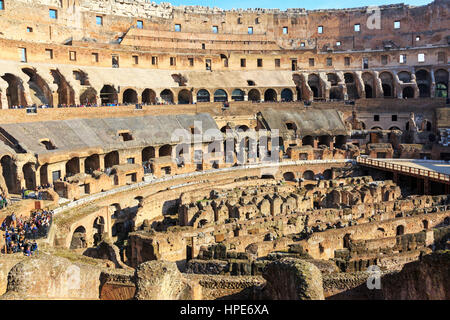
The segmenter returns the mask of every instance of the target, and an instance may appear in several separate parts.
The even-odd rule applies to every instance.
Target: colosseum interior
[[[448,0],[435,0],[421,7],[402,4],[344,9],[313,10],[297,9],[223,9],[197,6],[176,6],[144,0],[0,0],[0,223],[0,292],[3,300],[16,299],[187,300],[313,300],[450,299],[450,125],[449,70],[450,25]]]

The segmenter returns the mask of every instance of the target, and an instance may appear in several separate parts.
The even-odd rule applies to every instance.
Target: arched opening
[[[26,163],[23,167],[23,174],[25,182],[25,188],[29,190],[34,190],[36,186],[36,182],[35,165],[32,163]]]
[[[78,157],[77,157],[70,159],[66,164],[65,169],[66,167],[66,177],[69,177],[77,174],[80,173],[80,161]]]
[[[70,249],[74,249],[87,248],[86,229],[82,226],[80,226],[76,228],[72,236],[71,244],[70,245]]]
[[[392,98],[394,94],[393,89],[392,91],[393,85],[393,77],[391,73],[387,72],[383,72],[381,73],[380,73],[379,77],[382,83],[383,95],[384,97],[388,98]]]
[[[94,231],[93,238],[93,242],[94,246],[97,246],[103,239],[104,238],[103,235],[105,231],[105,222],[103,217],[101,215],[94,220],[93,227]]]
[[[155,105],[156,103],[156,92],[151,89],[145,89],[142,93],[142,104],[149,105]]]
[[[100,170],[100,158],[98,154],[93,154],[85,159],[85,173],[90,174],[97,170]]]
[[[414,98],[414,89],[412,87],[408,86],[403,89],[403,98]]]
[[[225,90],[221,89],[219,89],[214,92],[214,102],[224,102],[228,101],[228,95]]]
[[[123,104],[137,104],[138,102],[138,96],[136,91],[132,89],[128,89],[124,91],[123,96]]]
[[[210,94],[207,90],[203,89],[202,89],[198,91],[197,96],[197,102],[210,102]]]
[[[330,100],[343,100],[342,88],[335,86],[331,88],[330,89]]]
[[[332,179],[332,170],[330,169],[328,169],[324,171],[323,174],[324,179],[328,180]]]
[[[295,174],[292,172],[287,172],[283,174],[283,179],[286,181],[295,181]]]
[[[424,220],[422,221],[423,227],[426,231],[429,227],[429,223],[428,220]]]
[[[32,102],[37,105],[46,105],[53,106],[53,97],[52,92],[49,87],[47,83],[42,79],[34,69],[28,68],[23,68],[22,70],[29,78],[28,85],[29,85]]]
[[[302,173],[304,174],[302,175],[303,179],[308,180],[313,180],[315,175],[313,171],[309,170],[306,171]]]
[[[337,148],[342,148],[346,145],[347,141],[347,137],[343,135],[338,135],[337,137],[336,135],[335,142],[334,146]]]
[[[163,103],[169,104],[173,104],[174,98],[172,91],[168,89],[164,89],[160,94],[161,99]]]
[[[308,77],[308,84],[311,89],[313,93],[313,97],[316,98],[322,98],[322,94],[321,81],[319,77],[315,74],[310,74]]]
[[[405,230],[403,225],[399,225],[398,227],[397,225],[396,231],[396,235],[399,236],[404,234]]]
[[[186,89],[182,89],[178,94],[178,104],[192,104],[192,92]]]
[[[97,93],[95,89],[91,88],[87,88],[80,96],[80,103],[85,105],[96,104],[97,102]]]
[[[340,80],[336,73],[328,73],[327,75],[327,79],[331,86],[329,94],[329,98],[332,100],[342,100],[343,98],[343,92],[342,87],[339,86],[339,82]]]
[[[421,69],[423,70],[419,70],[415,73],[416,77],[416,82],[418,86],[419,92],[419,97],[422,98],[430,97],[431,96],[430,92],[431,78],[429,73],[427,70]]]
[[[159,152],[159,157],[171,156],[172,154],[172,146],[170,145],[164,145],[160,147]]]
[[[100,97],[102,105],[115,104],[119,103],[118,102],[118,95],[116,89],[110,85],[104,85],[100,92]]]
[[[248,100],[256,102],[261,100],[261,95],[259,91],[260,90],[255,89],[251,89],[248,93]]]
[[[119,155],[118,151],[113,151],[105,155],[104,162],[105,162],[104,165],[105,169],[108,169],[113,167],[114,166],[119,164]]]
[[[291,89],[285,88],[287,89],[283,89],[281,93],[281,101],[285,102],[289,102],[293,101],[293,93]]]
[[[302,138],[302,145],[305,146],[309,145],[310,146],[314,148],[314,137],[310,136],[306,136]]]
[[[331,145],[332,139],[332,137],[328,135],[324,135],[319,137],[319,145],[324,145],[328,147],[332,146]]]
[[[143,164],[147,164],[151,158],[152,159],[155,158],[155,148],[151,146],[144,148],[141,153],[142,155],[142,162]]]
[[[274,102],[277,101],[277,94],[275,90],[273,89],[267,89],[264,94],[264,100],[266,101],[270,101]]]
[[[348,97],[348,98],[352,100],[354,99],[358,99],[359,97],[355,81],[354,75],[351,73],[345,73],[344,76],[344,83],[345,81]]]
[[[249,127],[245,125],[241,125],[236,127],[236,131],[243,132],[247,132],[249,129]]]
[[[239,89],[234,89],[232,93],[232,100],[235,101],[244,101],[245,94],[243,90]]]
[[[9,73],[8,73],[1,77],[1,78],[7,82],[8,86],[6,90],[6,94],[8,102],[8,107],[10,108],[14,106],[27,106],[27,103],[25,97],[23,84],[21,79],[14,75]]]
[[[60,70],[51,70],[51,73],[54,79],[54,84],[55,82],[58,86],[58,91],[57,89],[58,97],[58,104],[63,105],[74,105],[75,103],[75,94],[73,89],[63,76],[59,71]]]
[[[362,80],[364,84],[365,96],[366,100],[368,98],[374,98],[375,96],[374,88],[376,87],[375,80],[374,76],[370,73],[368,72],[366,72],[362,74]]]
[[[435,96],[441,98],[447,98],[448,96],[448,80],[449,74],[448,76],[448,71],[443,69],[438,69],[440,70],[435,71],[435,81],[436,85]]]

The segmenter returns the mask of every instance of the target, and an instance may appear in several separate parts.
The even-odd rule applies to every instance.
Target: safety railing
[[[357,163],[363,164],[374,167],[382,168],[394,171],[405,173],[412,175],[416,175],[430,178],[438,180],[445,182],[450,182],[450,175],[431,170],[413,167],[413,166],[402,165],[397,163],[393,163],[385,160],[380,160],[369,158],[361,157],[357,157]],[[393,159],[396,161],[398,159]]]

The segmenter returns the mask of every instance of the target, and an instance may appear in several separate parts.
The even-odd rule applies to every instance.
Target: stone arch
[[[209,91],[205,89],[202,89],[197,92],[197,102],[210,102],[210,95]]]
[[[364,86],[365,94],[365,98],[367,99],[371,98],[375,98],[376,94],[375,93],[374,88],[376,88],[375,78],[372,74],[368,72],[364,72],[362,75],[362,79]]]
[[[112,151],[108,153],[107,153],[104,158],[104,165],[105,169],[111,168],[114,166],[119,164],[119,155],[118,151]]]
[[[302,145],[304,146],[309,145],[314,148],[314,137],[310,136],[306,136],[302,138]]]
[[[244,101],[245,96],[245,92],[243,90],[239,89],[235,89],[234,91],[233,89],[232,95],[231,97],[233,101]]]
[[[321,81],[319,76],[315,74],[311,74],[309,75],[308,76],[308,84],[313,94],[313,98],[321,98],[323,97],[323,93]]]
[[[57,92],[58,94],[58,104],[63,105],[75,105],[75,93],[73,89],[62,74],[61,74],[59,70],[55,69],[57,70],[51,70],[51,73],[54,79],[54,83],[57,84],[58,88]]]
[[[323,135],[319,137],[319,145],[327,145],[325,146],[330,147],[332,143],[332,137],[329,135]]]
[[[248,100],[251,101],[260,101],[261,99],[261,94],[259,90],[255,89],[251,89],[248,93]]]
[[[100,92],[100,97],[102,105],[111,104],[117,104],[118,102],[118,94],[116,90],[113,86],[109,85],[104,85]]]
[[[138,102],[138,97],[137,93],[134,89],[128,88],[130,89],[126,89],[123,93],[123,97],[122,100],[123,104],[137,104]]]
[[[347,72],[348,73],[344,73],[344,83],[345,81],[348,97],[348,98],[352,100],[354,99],[358,99],[359,97],[355,79],[355,75],[353,73]]]
[[[173,104],[174,102],[174,96],[173,92],[169,89],[163,89],[165,90],[161,91],[160,96],[163,103]]]
[[[88,105],[89,104],[97,104],[97,92],[94,88],[90,87],[89,86],[80,96],[80,103]]]
[[[287,88],[286,88],[281,91],[281,101],[284,101],[289,102],[293,101],[293,93],[291,89]]]
[[[25,182],[25,188],[29,190],[34,190],[37,185],[36,182],[36,177],[35,164],[30,162],[29,162],[24,165],[22,169]]]
[[[277,93],[274,89],[268,88],[264,93],[264,101],[273,101],[273,102],[277,101]]]
[[[417,70],[415,74],[416,78],[416,82],[418,86],[419,92],[419,97],[422,98],[430,97],[431,95],[430,88],[431,90],[431,78],[430,74],[427,70],[423,69],[419,69],[421,70]]]
[[[396,234],[397,236],[404,235],[405,231],[405,227],[402,225],[398,225],[400,226],[397,226],[396,230]]]
[[[436,87],[435,96],[438,97],[448,98],[448,81],[449,75],[447,70],[441,69],[439,69],[434,72]]]
[[[315,175],[313,171],[311,170],[307,170],[305,171],[304,171],[302,175],[303,179],[308,180],[313,180]]]
[[[31,92],[31,98],[34,104],[39,105],[48,105],[53,106],[53,97],[52,92],[48,85],[42,77],[38,75],[37,71],[31,68],[23,68],[22,70],[29,78],[28,84]]]
[[[148,105],[155,105],[156,103],[156,94],[154,90],[148,88],[143,91],[141,96],[142,100],[142,103]]]
[[[192,98],[192,92],[186,89],[182,89],[178,94],[178,104],[192,104],[193,99]]]
[[[147,163],[150,159],[154,159],[155,157],[155,148],[152,146],[148,146],[143,149],[141,153],[142,158],[142,162],[143,164]]]
[[[27,102],[25,96],[23,84],[22,80],[18,77],[10,73],[7,73],[1,77],[4,80],[9,84],[6,90],[6,94],[8,103],[8,107],[10,108],[14,106],[27,106]]]
[[[98,154],[94,154],[92,155],[91,155],[85,159],[85,173],[90,174],[97,170],[100,170],[100,158]]]
[[[214,93],[214,102],[224,102],[228,101],[228,95],[226,91],[222,89],[217,89]]]
[[[283,179],[286,181],[295,181],[295,174],[292,172],[285,172],[283,175]]]
[[[167,144],[162,146],[159,149],[159,157],[170,156],[172,155],[172,146]]]
[[[334,146],[337,148],[343,148],[347,142],[347,137],[344,135],[340,135],[336,136],[336,137]]]
[[[80,173],[80,161],[79,157],[75,157],[66,162],[65,169],[66,167],[66,177],[69,177]]]
[[[391,98],[394,97],[394,86],[393,77],[391,73],[386,71],[379,73],[379,77],[381,81],[382,85],[383,92],[383,96],[387,98]]]
[[[323,173],[323,175],[324,179],[329,180],[333,179],[332,178],[332,170],[330,169],[326,169]]]
[[[74,249],[87,248],[86,229],[84,226],[79,226],[73,231],[70,247],[70,249]]]
[[[403,88],[403,98],[414,98],[414,89],[410,86],[406,86],[408,87]]]

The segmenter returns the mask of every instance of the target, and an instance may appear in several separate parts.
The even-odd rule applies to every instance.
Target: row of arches
[[[427,97],[431,97],[431,89],[433,82],[430,72],[424,69],[420,69],[415,72],[415,81],[419,90],[419,97],[423,98]],[[435,97],[448,97],[448,80],[449,74],[447,70],[441,69],[434,71],[435,87]],[[393,72],[387,71],[382,71],[378,76],[381,82],[381,86],[383,97],[388,98],[396,97],[396,91]],[[313,98],[320,99],[325,98],[325,84],[318,74],[313,73],[308,75],[306,81],[312,93]],[[369,72],[363,72],[361,76],[364,88],[364,98],[376,98],[375,88],[377,87],[376,79],[373,73]],[[327,80],[331,86],[329,94],[329,99],[343,99],[343,88],[339,84],[341,80],[336,73],[326,73]],[[349,99],[360,99],[359,92],[354,73],[348,72],[344,74],[344,81],[347,93]],[[407,71],[402,71],[397,74],[400,84],[407,84],[413,82],[413,77],[411,73]],[[403,98],[415,98],[414,90],[412,86],[406,86],[401,89]],[[301,86],[297,83],[297,90],[301,91]],[[300,93],[297,100],[302,98]]]
[[[205,89],[199,89],[196,95],[196,102],[221,102],[232,101],[245,101],[245,91],[241,89],[234,89],[231,93],[231,98],[225,89],[217,89],[212,93]],[[175,95],[173,91],[169,89],[166,89],[161,92],[158,99],[155,91],[151,89],[145,89],[142,93],[142,104],[156,104],[159,100],[163,103],[173,104],[175,101]],[[257,89],[252,89],[248,91],[248,101],[261,101],[263,96],[265,101],[278,101],[278,93],[273,89],[270,88],[265,90],[263,94]],[[101,102],[103,104],[111,104],[118,103],[118,94],[116,89],[110,85],[105,85],[100,92]],[[124,91],[122,104],[136,104],[139,102],[137,90],[129,88]],[[193,90],[184,89],[179,91],[177,97],[178,104],[193,104]],[[280,95],[281,101],[293,101],[294,94],[292,90],[288,88],[282,90]]]

